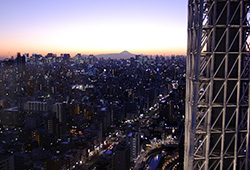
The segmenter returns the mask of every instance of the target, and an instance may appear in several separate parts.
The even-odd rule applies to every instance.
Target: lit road
[[[178,165],[179,161],[178,163],[179,159],[178,160],[179,156],[176,152],[175,154],[171,155],[168,159],[168,160],[164,162],[162,169],[169,170],[167,169],[171,170],[175,169],[176,165]]]
[[[113,146],[120,142],[125,136],[126,135],[120,135],[119,138],[120,138],[119,141],[111,141],[111,144],[110,142],[109,147],[100,149],[98,152],[96,152],[94,156],[93,155],[90,161],[85,163],[81,165],[78,165],[77,169],[92,169],[101,157],[102,154],[108,150],[110,150],[107,148],[111,148],[112,151]],[[118,139],[117,136],[116,139]],[[108,139],[111,140],[111,139],[112,138]]]
[[[77,169],[89,169],[98,161],[100,157],[96,155],[95,157],[90,160],[90,161],[79,166]]]
[[[148,153],[150,150],[146,150],[145,152],[141,154],[141,155],[137,161],[134,167],[134,170],[138,170],[142,165],[143,160],[145,163],[146,158],[145,158]]]

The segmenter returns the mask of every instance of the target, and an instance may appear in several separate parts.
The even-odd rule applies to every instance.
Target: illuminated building
[[[136,161],[136,159],[140,153],[140,136],[139,132],[130,132],[127,136],[127,144],[131,145],[130,146],[130,160],[132,163],[135,159]]]

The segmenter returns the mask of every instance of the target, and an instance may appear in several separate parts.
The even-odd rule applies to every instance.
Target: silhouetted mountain
[[[133,54],[127,51],[124,51],[120,53],[116,53],[104,54],[96,55],[96,57],[100,58],[104,57],[102,58],[108,59],[106,58],[117,59],[127,59],[133,57],[135,57],[135,54]]]

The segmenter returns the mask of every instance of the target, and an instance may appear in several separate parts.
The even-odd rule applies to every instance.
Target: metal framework
[[[184,161],[184,170],[203,169],[225,169],[246,170],[250,169],[249,158],[249,139],[250,111],[249,107],[250,103],[250,92],[249,88],[250,84],[250,35],[250,0],[189,0],[188,9],[188,42],[186,84],[186,103]]]

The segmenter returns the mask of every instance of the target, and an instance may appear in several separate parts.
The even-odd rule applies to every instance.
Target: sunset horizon
[[[21,50],[12,53],[12,52],[5,55],[0,55],[0,60],[6,59],[10,59],[12,57],[16,58],[17,57],[17,53],[20,53],[21,55],[26,54],[28,53],[30,57],[33,53],[34,54],[42,55],[43,57],[47,55],[49,53],[55,54],[58,58],[62,54],[70,54],[71,57],[73,57],[77,55],[77,54],[86,55],[95,55],[95,56],[107,54],[119,54],[125,51],[126,51],[132,54],[137,55],[154,56],[162,56],[167,57],[165,56],[180,55],[186,55],[186,51],[181,52],[173,51],[160,52],[159,50],[158,54],[156,50],[156,52],[150,52],[144,51],[146,52],[140,51],[134,51],[125,49],[123,50],[105,51],[101,51],[97,52],[93,51],[87,52],[88,51],[82,52],[73,52],[63,51],[63,49],[60,53],[60,51],[56,52],[50,51],[46,52],[32,51],[31,52],[27,51],[19,51]]]
[[[109,0],[104,2],[99,0],[89,1],[76,1],[72,2],[64,1],[33,1],[27,0],[21,1],[11,0],[9,1],[4,1],[0,3],[0,19],[1,26],[0,30],[0,59],[16,56],[17,52],[30,54],[35,53],[45,55],[48,53],[54,53],[58,55],[62,53],[68,53],[72,55],[79,53],[87,55],[91,54],[98,55],[96,54],[118,53],[126,50],[134,54],[155,55],[186,55],[187,31],[186,27],[187,23],[187,1],[177,2],[158,0],[153,2],[149,1],[132,1],[120,2]]]

